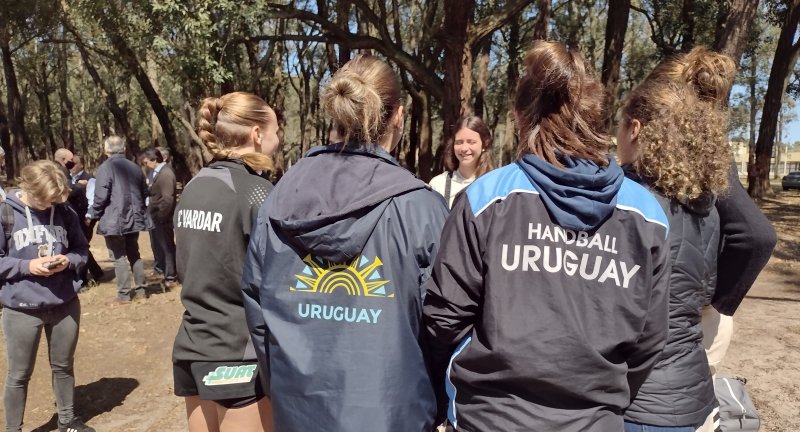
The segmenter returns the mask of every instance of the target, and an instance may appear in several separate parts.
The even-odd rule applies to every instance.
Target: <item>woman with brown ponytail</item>
[[[620,431],[623,427],[622,415],[661,351],[666,335],[668,252],[665,241],[668,230],[665,214],[651,193],[627,178],[608,152],[611,140],[604,128],[604,91],[580,54],[560,43],[536,41],[524,59],[526,71],[518,82],[514,105],[520,140],[517,162],[492,171],[475,180],[455,203],[443,231],[440,249],[424,302],[425,329],[432,344],[432,371],[438,382],[446,384],[448,421],[457,431]]]
[[[434,392],[426,364],[427,352],[421,324],[423,284],[428,278],[438,248],[439,234],[448,210],[442,198],[400,165],[389,153],[399,143],[403,128],[403,110],[399,79],[389,66],[378,58],[361,54],[341,67],[322,90],[321,104],[335,126],[334,144],[313,148],[281,180],[262,207],[251,241],[243,280],[247,318],[264,370],[268,370],[276,430],[283,432],[325,431],[330,432],[431,432],[436,410]]]
[[[174,344],[173,354],[175,395],[185,397],[189,432],[229,432],[272,431],[271,408],[263,386],[263,371],[259,368],[247,328],[240,287],[247,245],[258,209],[273,187],[262,175],[273,166],[270,157],[278,143],[276,114],[262,99],[252,94],[238,92],[204,100],[199,111],[199,134],[214,159],[209,166],[201,170],[185,187],[174,215],[177,256],[177,271],[183,286],[180,296],[186,310]]]
[[[731,155],[727,137],[727,114],[722,107],[735,75],[735,64],[726,56],[698,47],[687,53],[663,60],[628,97],[623,106],[618,138],[618,156],[626,171],[627,176],[652,190],[667,213],[671,228],[669,239],[672,267],[669,279],[669,331],[666,345],[653,370],[626,412],[625,432],[653,431],[693,432],[708,422],[717,404],[710,370],[703,344],[700,310],[714,299],[721,239],[721,218],[716,206],[718,198],[728,194]]]

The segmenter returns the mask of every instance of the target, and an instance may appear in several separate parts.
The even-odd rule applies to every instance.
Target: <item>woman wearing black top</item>
[[[190,432],[261,431],[271,430],[271,407],[261,385],[255,354],[250,341],[243,309],[240,286],[243,265],[251,227],[254,223],[256,212],[273,186],[262,177],[263,172],[271,168],[270,156],[278,144],[276,114],[264,101],[255,95],[239,92],[204,100],[199,112],[199,134],[215,160],[188,183],[182,194],[174,216],[177,254],[177,271],[183,285],[181,298],[186,310],[175,340],[173,354],[175,395],[185,397]]]

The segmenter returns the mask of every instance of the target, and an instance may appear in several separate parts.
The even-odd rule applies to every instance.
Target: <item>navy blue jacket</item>
[[[96,176],[95,195],[90,213],[92,219],[99,219],[97,233],[101,235],[124,235],[144,231],[152,227],[152,223],[146,215],[145,199],[148,193],[144,174],[139,166],[127,159],[121,154],[113,154],[97,169]]]
[[[396,162],[389,154],[376,146],[336,145],[313,149],[282,178],[261,208],[249,248],[243,280],[246,316],[262,367],[268,370],[276,431],[378,432],[430,432],[436,411],[434,392],[426,365],[427,350],[422,331],[422,284],[428,279],[447,211],[444,200]]]
[[[666,215],[654,197],[641,186],[625,178],[613,159],[606,168],[587,161],[562,157],[565,168],[558,168],[530,154],[518,161],[484,175],[469,186],[456,201],[443,231],[440,248],[427,289],[424,310],[426,329],[432,344],[434,375],[446,386],[448,418],[459,432],[495,431],[622,431],[623,414],[663,348],[667,333],[667,291],[669,270]]]
[[[11,191],[4,202],[14,210],[14,225],[8,243],[4,235],[0,235],[0,304],[13,309],[45,309],[67,303],[77,296],[77,291],[82,287],[81,270],[86,264],[88,255],[88,244],[81,228],[81,222],[74,210],[67,204],[59,204],[52,207],[53,224],[50,223],[51,209],[42,211],[30,209],[30,221],[27,216],[26,205],[19,200],[15,191]],[[43,256],[65,255],[70,261],[69,267],[63,271],[47,277],[32,275],[29,269],[30,261],[40,257],[40,252],[45,252]],[[44,250],[52,244],[50,251]]]

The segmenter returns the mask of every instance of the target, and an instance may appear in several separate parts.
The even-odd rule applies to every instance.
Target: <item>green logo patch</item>
[[[231,366],[219,366],[213,371],[208,373],[203,379],[203,383],[207,386],[212,386],[245,383],[250,382],[254,376],[257,367],[256,363],[251,365]]]

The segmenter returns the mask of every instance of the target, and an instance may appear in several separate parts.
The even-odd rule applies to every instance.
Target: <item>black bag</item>
[[[735,431],[758,432],[760,425],[760,419],[754,405],[745,388],[746,379],[730,375],[726,375],[718,374],[714,383],[716,397],[720,406],[720,424],[722,432]]]

